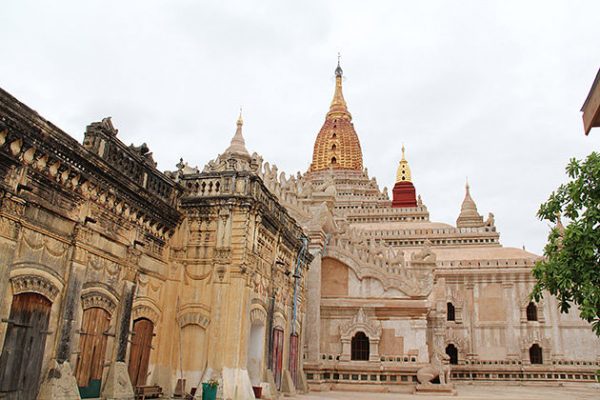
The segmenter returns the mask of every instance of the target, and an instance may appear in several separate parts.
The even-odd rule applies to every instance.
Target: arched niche
[[[382,331],[381,325],[376,321],[369,318],[361,306],[353,318],[340,326],[340,337],[342,344],[342,353],[340,356],[340,361],[351,361],[352,357],[352,340],[358,332],[362,332],[368,338],[369,344],[369,357],[368,361],[373,362],[379,362],[379,343],[381,339]]]
[[[250,330],[248,338],[247,361],[247,369],[249,377],[253,386],[259,386],[263,376],[265,353],[267,312],[261,304],[252,304],[250,311]]]

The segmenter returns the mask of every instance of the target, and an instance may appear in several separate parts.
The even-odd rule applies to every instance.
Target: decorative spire
[[[327,115],[327,119],[344,118],[349,120],[353,119],[347,108],[347,105],[343,96],[342,85],[343,71],[340,65],[340,55],[338,52],[338,62],[337,66],[335,70],[336,82],[334,95],[330,106],[330,110]]]
[[[461,211],[459,216],[457,220],[457,227],[479,227],[484,226],[483,217],[478,213],[476,205],[470,194],[470,187],[467,179],[465,187],[465,197],[461,206]]]
[[[396,179],[396,183],[401,182],[412,182],[411,177],[411,171],[408,163],[405,157],[405,148],[403,143],[401,150],[402,150],[402,157],[397,170]]]
[[[245,141],[242,134],[243,119],[242,118],[242,111],[240,107],[240,113],[236,123],[237,127],[236,131],[231,141],[230,145],[225,151],[225,153],[236,155],[240,155],[246,157],[250,157],[250,156],[245,146]]]
[[[343,73],[340,63],[340,56],[338,53],[338,62],[335,72],[335,78],[336,82],[334,94],[329,111],[326,116],[325,121],[317,137],[314,145],[313,158],[309,171],[314,172],[332,169],[336,170],[341,169],[359,171],[363,171],[362,156],[362,152],[357,134],[352,123],[352,117],[348,110],[342,91],[342,83]]]

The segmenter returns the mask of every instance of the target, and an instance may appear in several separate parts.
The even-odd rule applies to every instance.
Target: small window
[[[351,339],[351,360],[357,360],[368,361],[369,359],[370,348],[369,347],[369,339],[364,332],[357,332],[355,336]]]
[[[336,144],[333,144],[331,149],[332,151],[336,151]]]
[[[458,350],[454,344],[449,344],[446,348],[446,353],[450,358],[450,364],[455,365],[459,364],[458,363]]]
[[[451,302],[448,302],[447,305],[447,321],[455,321],[455,308]]]
[[[332,157],[331,162],[331,164],[336,164],[337,162],[336,157]]]
[[[332,134],[332,139],[335,139],[337,136],[335,132]]]
[[[532,302],[530,302],[527,307],[526,312],[527,317],[527,321],[538,321],[537,308],[537,306]]]
[[[542,349],[538,344],[534,344],[529,348],[530,360],[531,364],[543,364]]]

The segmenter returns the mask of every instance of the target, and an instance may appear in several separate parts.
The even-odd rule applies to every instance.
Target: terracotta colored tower
[[[397,208],[402,208],[417,207],[416,192],[415,188],[411,180],[411,172],[407,161],[405,158],[405,149],[402,145],[402,158],[399,164],[396,177],[396,182],[393,189],[393,194],[392,207]]]
[[[323,170],[327,170],[330,168],[363,171],[362,153],[360,143],[352,122],[352,117],[347,107],[342,91],[342,82],[343,72],[338,59],[338,64],[335,71],[336,81],[334,96],[332,101],[324,123],[316,139],[314,147],[313,158],[309,171],[313,172]]]

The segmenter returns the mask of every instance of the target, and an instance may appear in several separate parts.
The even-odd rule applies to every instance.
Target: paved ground
[[[462,385],[456,385],[458,396],[438,396],[416,395],[397,393],[372,393],[350,392],[312,392],[306,395],[298,395],[294,399],[302,400],[335,399],[378,400],[423,400],[427,399],[442,400],[507,400],[569,400],[573,399],[580,400],[600,400],[600,385],[557,387],[513,386]]]

